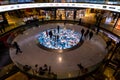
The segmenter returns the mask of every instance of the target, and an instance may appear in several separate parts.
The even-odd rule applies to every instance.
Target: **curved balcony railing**
[[[40,1],[42,0],[37,1],[33,0],[10,0],[6,1],[0,1],[0,5],[13,4],[18,4],[31,3],[88,3],[99,4],[103,4],[116,5],[120,5],[120,1],[118,0],[48,0]]]
[[[88,72],[83,73],[79,74],[79,76],[83,76],[92,72],[95,70],[101,65],[103,64],[101,63],[102,61],[100,63],[97,64],[89,67],[88,67]],[[23,67],[24,65],[22,65],[16,62],[16,65],[21,69],[21,71],[25,72],[25,73],[28,73],[29,75],[33,75],[33,76],[36,75],[36,77],[43,77],[43,78],[46,78],[46,77],[49,78],[48,76],[41,76],[41,75],[33,74],[33,72],[32,72],[33,70],[32,69],[30,71],[26,72],[23,70]],[[11,32],[13,32],[13,34],[10,35],[10,37],[8,38],[8,43],[11,43],[12,40],[15,38],[15,36],[17,36],[16,31],[18,33],[19,31],[17,30]],[[103,39],[105,37],[106,38],[107,36],[105,36],[105,33],[103,33],[104,31],[100,31],[101,35],[103,36]],[[24,25],[19,28],[27,28],[27,29],[30,28],[27,26],[27,27],[25,27],[26,25]],[[6,70],[3,75],[5,74],[8,73],[8,70],[10,70],[10,66],[9,69]],[[75,71],[75,72],[79,72],[79,71]],[[15,32],[15,35],[14,35]],[[56,22],[56,21],[55,21]],[[31,24],[30,25],[31,25]],[[31,27],[32,27],[32,26]],[[20,31],[21,32],[21,31]],[[106,31],[105,31],[106,32]],[[3,72],[2,72],[3,73]],[[73,72],[74,73],[74,72]],[[54,76],[53,77],[54,77]],[[76,77],[76,76],[75,76]],[[72,77],[71,78],[72,78]]]

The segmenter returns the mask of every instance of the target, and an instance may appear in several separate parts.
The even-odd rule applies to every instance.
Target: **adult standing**
[[[56,35],[56,40],[58,43],[59,39],[59,35]]]
[[[44,18],[42,18],[42,23],[44,23]]]
[[[85,30],[82,28],[81,33],[81,39],[79,40],[82,40]]]
[[[90,31],[89,36],[89,40],[93,37],[93,33],[94,32]]]
[[[53,34],[51,29],[49,32],[50,39],[51,37],[52,39]]]
[[[81,25],[81,23],[82,19],[80,17],[79,21],[79,25]]]
[[[62,19],[62,14],[59,15],[60,19],[61,21]]]
[[[57,27],[58,33],[59,33],[60,28],[59,24]]]
[[[87,29],[84,35],[86,37],[87,37],[90,31],[88,30],[90,29]]]

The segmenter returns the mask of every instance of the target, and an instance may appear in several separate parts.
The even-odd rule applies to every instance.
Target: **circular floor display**
[[[57,49],[55,50],[60,49],[69,49],[77,45],[80,41],[81,34],[80,36],[79,32],[75,32],[74,30],[63,28],[57,29],[59,28],[54,28],[52,29],[48,29],[40,33],[39,37],[38,38],[39,44],[40,44],[45,47],[51,49]]]
[[[49,24],[42,25],[39,27],[35,27],[28,29],[23,32],[23,34],[20,34],[14,38],[13,42],[15,41],[19,44],[20,48],[22,51],[22,53],[18,53],[16,56],[16,49],[14,48],[10,48],[10,56],[15,65],[19,68],[24,72],[32,76],[36,76],[47,80],[55,77],[57,80],[70,79],[80,77],[86,74],[88,74],[98,68],[101,63],[106,55],[107,55],[106,52],[105,46],[106,48],[106,43],[103,38],[99,35],[95,35],[94,33],[92,39],[89,40],[89,37],[84,38],[84,36],[82,41],[80,40],[81,36],[81,29],[82,31],[83,27],[86,32],[87,28],[81,26],[69,24],[64,25],[66,26],[62,26],[63,23],[51,23]],[[43,70],[44,69],[44,65],[47,64],[48,68],[51,72],[51,74],[48,74],[46,70],[46,73],[43,75],[42,76],[39,70],[39,69],[41,66]],[[32,68],[28,71],[22,68],[26,65],[27,65],[31,67]],[[79,63],[80,64],[87,70],[84,72],[83,73],[80,69]],[[50,50],[46,50],[42,48],[35,44],[40,44]],[[52,31],[52,35],[50,38],[49,32]],[[59,32],[57,26],[60,25]],[[38,65],[37,70],[35,66],[35,65],[37,64]],[[73,49],[77,44],[77,46],[73,51]],[[59,52],[54,52],[54,50],[57,51]],[[57,36],[59,36],[58,38],[57,40]],[[70,51],[66,50],[69,49]],[[54,43],[55,45],[55,46],[53,45]],[[38,72],[35,71],[38,70]],[[66,29],[63,28],[65,27]],[[36,40],[37,38],[37,42]]]

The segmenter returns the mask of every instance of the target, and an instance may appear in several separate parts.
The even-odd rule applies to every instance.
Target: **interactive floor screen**
[[[57,29],[59,28],[55,28],[53,29],[49,29],[42,32],[41,32],[39,37],[38,38],[39,44],[43,45],[45,47],[53,49],[66,49],[71,48],[79,43],[80,41],[81,34],[78,34],[80,33],[73,31],[75,30],[61,28]]]

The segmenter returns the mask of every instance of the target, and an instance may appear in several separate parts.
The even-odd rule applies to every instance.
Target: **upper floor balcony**
[[[13,4],[17,4],[30,3],[90,3],[99,4],[103,4],[116,5],[120,5],[120,0],[0,0],[0,5],[4,5]]]

